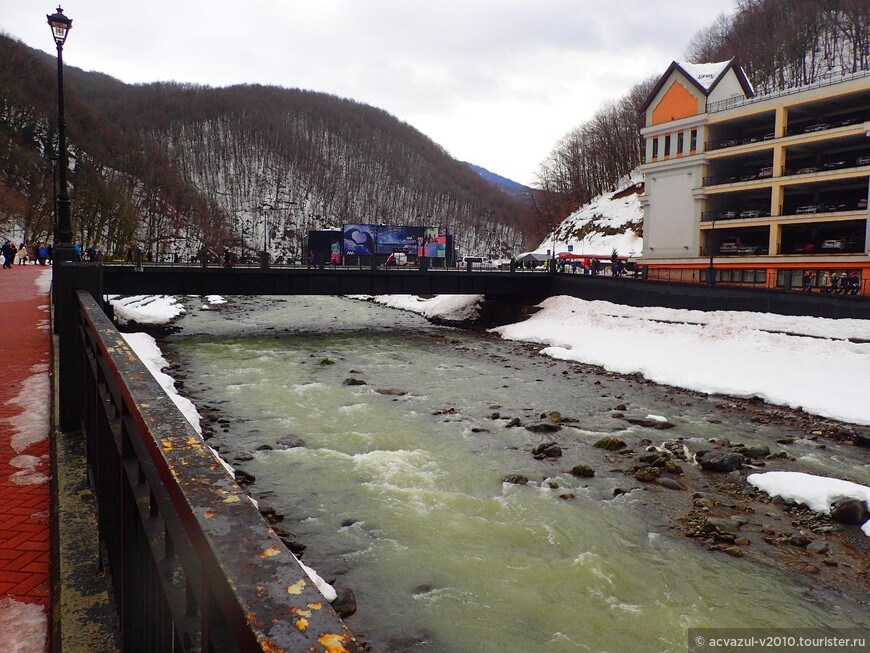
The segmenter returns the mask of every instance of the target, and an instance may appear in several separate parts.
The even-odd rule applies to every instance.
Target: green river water
[[[614,404],[625,403],[631,413],[663,415],[678,425],[666,437],[709,438],[726,431],[741,433],[743,442],[768,442],[781,433],[731,416],[722,424],[709,423],[710,403],[675,398],[667,390],[604,375],[562,374],[569,366],[526,354],[515,345],[472,333],[429,325],[423,318],[357,301],[336,298],[236,299],[221,310],[198,310],[194,302],[167,346],[185,372],[185,389],[199,405],[216,407],[231,423],[210,441],[231,461],[242,451],[255,456],[240,466],[256,477],[251,494],[264,497],[286,517],[283,525],[309,547],[302,559],[327,578],[353,589],[360,609],[346,623],[380,651],[474,652],[685,651],[687,627],[868,626],[870,617],[848,604],[807,596],[803,584],[747,562],[707,552],[693,542],[671,536],[663,520],[643,509],[637,491],[614,498],[613,489],[639,485],[621,474],[609,473],[606,456],[590,444],[611,433],[631,442],[655,434],[610,418]],[[510,416],[530,422],[549,409],[579,420],[556,436],[566,453],[559,464],[534,460],[528,451],[549,437],[503,425]],[[580,461],[597,468],[595,479],[578,479],[564,471]],[[849,465],[866,476],[867,466],[851,460],[828,461],[817,456],[819,467]],[[277,441],[288,434],[303,439],[306,446],[283,450]],[[527,487],[502,483],[508,473],[525,474],[531,481]],[[400,398],[377,393],[385,387],[408,392]],[[343,385],[352,376],[368,385]]]

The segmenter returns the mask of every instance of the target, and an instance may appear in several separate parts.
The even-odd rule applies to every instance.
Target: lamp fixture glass
[[[65,16],[61,7],[58,7],[55,14],[46,16],[55,41],[58,46],[63,46],[70,30],[72,26],[72,20]]]

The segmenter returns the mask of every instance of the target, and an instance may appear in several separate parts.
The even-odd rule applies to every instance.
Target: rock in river
[[[357,610],[357,605],[353,591],[349,587],[343,586],[334,586],[337,595],[335,600],[331,604],[336,613],[342,618],[346,618],[354,614]]]
[[[563,452],[560,446],[554,442],[548,442],[539,445],[532,450],[533,456],[537,458],[552,458],[561,457]]]
[[[588,478],[593,477],[595,473],[593,469],[583,464],[578,464],[573,467],[569,472],[574,476],[584,478]]]
[[[831,518],[836,521],[847,524],[860,525],[867,521],[870,516],[868,513],[867,503],[863,500],[851,498],[842,498],[832,504],[831,509]]]
[[[301,447],[305,447],[306,445],[305,441],[297,436],[293,435],[286,435],[278,439],[277,444],[286,449]]]
[[[697,460],[703,470],[707,471],[724,472],[729,472],[740,469],[743,465],[743,456],[737,453],[727,453],[721,452],[705,451],[698,455]]]
[[[594,447],[611,451],[615,451],[623,449],[627,446],[625,442],[618,438],[613,436],[607,436],[595,442]]]
[[[558,424],[550,422],[539,422],[541,423],[530,424],[525,427],[529,431],[537,433],[551,433],[559,431],[562,427]]]

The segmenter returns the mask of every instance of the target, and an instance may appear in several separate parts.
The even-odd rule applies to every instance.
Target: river
[[[378,651],[474,652],[685,651],[687,627],[868,626],[870,616],[848,601],[809,593],[792,576],[700,548],[692,541],[672,535],[665,520],[649,507],[650,491],[618,492],[639,484],[611,466],[609,454],[590,446],[604,435],[617,435],[631,444],[642,438],[664,439],[656,432],[612,418],[618,403],[631,415],[661,415],[677,425],[666,434],[697,443],[729,433],[748,443],[772,443],[784,429],[751,423],[746,415],[715,412],[713,400],[530,355],[525,347],[482,334],[431,325],[420,316],[343,298],[238,298],[216,310],[198,310],[195,302],[163,346],[184,372],[184,390],[201,409],[225,416],[209,443],[257,479],[249,489],[286,516],[282,525],[308,547],[302,559],[328,579],[354,589],[359,611],[346,622]],[[552,436],[506,426],[510,418],[519,418],[524,425],[537,422],[546,410],[577,420]],[[846,467],[866,476],[867,466],[847,453],[832,462],[808,444],[803,453],[821,471]],[[558,463],[534,459],[529,450],[552,438],[565,450]],[[577,478],[566,471],[581,462],[597,470],[593,478]],[[286,449],[277,442],[288,435],[300,438],[305,445]],[[507,473],[529,477],[527,486],[502,482]],[[366,385],[346,385],[352,377]],[[391,388],[406,394],[382,394]]]

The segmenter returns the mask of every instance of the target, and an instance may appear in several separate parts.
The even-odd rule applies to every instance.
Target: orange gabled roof
[[[645,112],[671,76],[676,71],[687,81],[696,88],[706,97],[710,94],[729,71],[733,69],[742,88],[747,97],[755,96],[754,90],[743,70],[737,63],[735,57],[728,61],[710,64],[695,64],[673,61],[654,87],[641,109]]]

